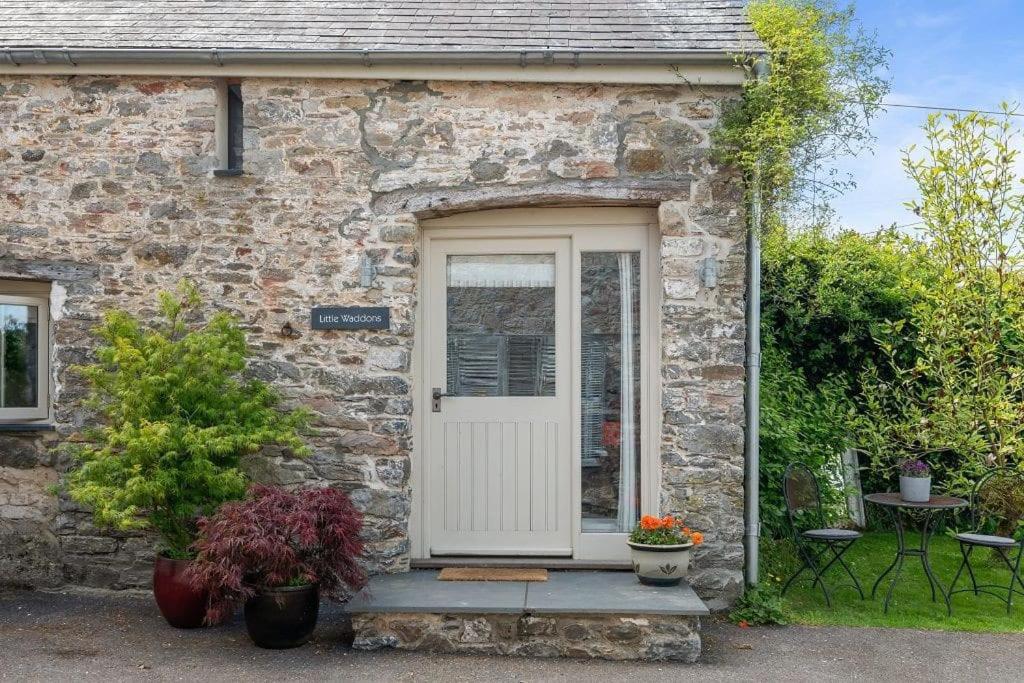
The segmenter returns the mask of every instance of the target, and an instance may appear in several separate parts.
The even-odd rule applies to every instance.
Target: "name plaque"
[[[311,311],[311,328],[317,330],[385,330],[390,328],[390,309],[386,307],[314,307]]]

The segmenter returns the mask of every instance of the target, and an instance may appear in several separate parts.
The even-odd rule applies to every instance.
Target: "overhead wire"
[[[1024,118],[1024,113],[1013,111],[1000,111],[947,106],[906,104],[902,103],[880,102],[876,103],[853,99],[847,99],[846,102],[876,106],[880,108],[887,108],[891,107],[938,111],[949,111],[961,113],[973,113],[986,114]]]

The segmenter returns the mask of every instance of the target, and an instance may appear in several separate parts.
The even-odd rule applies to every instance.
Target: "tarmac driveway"
[[[373,653],[353,651],[345,643],[345,620],[337,609],[325,603],[314,641],[299,649],[286,651],[262,651],[251,644],[240,621],[217,628],[182,631],[167,626],[146,594],[11,592],[0,592],[0,680],[23,681],[301,681],[520,681],[565,680],[574,682],[699,680],[720,681],[926,681],[1022,681],[1020,652],[1024,649],[1024,635],[954,633],[889,629],[815,628],[799,627],[742,629],[714,619],[704,621],[704,658],[696,665],[437,655],[389,651]]]

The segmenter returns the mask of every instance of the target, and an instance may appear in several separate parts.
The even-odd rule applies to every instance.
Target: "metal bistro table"
[[[949,595],[939,582],[930,565],[928,551],[929,541],[935,527],[947,511],[953,510],[969,505],[965,499],[945,496],[931,496],[928,502],[911,502],[903,500],[898,493],[872,493],[864,496],[865,501],[884,507],[893,519],[897,531],[898,547],[896,555],[892,563],[877,579],[872,589],[873,600],[878,587],[886,576],[895,569],[884,602],[884,612],[887,613],[894,588],[901,574],[905,557],[919,556],[930,585],[932,601],[936,602],[936,587],[943,598],[948,610],[950,602]],[[911,512],[920,513],[920,543],[918,548],[908,548],[906,544],[904,521]]]

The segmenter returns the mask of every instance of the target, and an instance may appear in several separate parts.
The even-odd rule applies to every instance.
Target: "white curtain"
[[[634,527],[637,519],[636,469],[635,379],[637,369],[634,365],[635,352],[634,343],[634,303],[632,253],[618,253],[620,281],[620,347],[621,351],[620,394],[620,447],[618,525],[620,531],[630,532]]]

